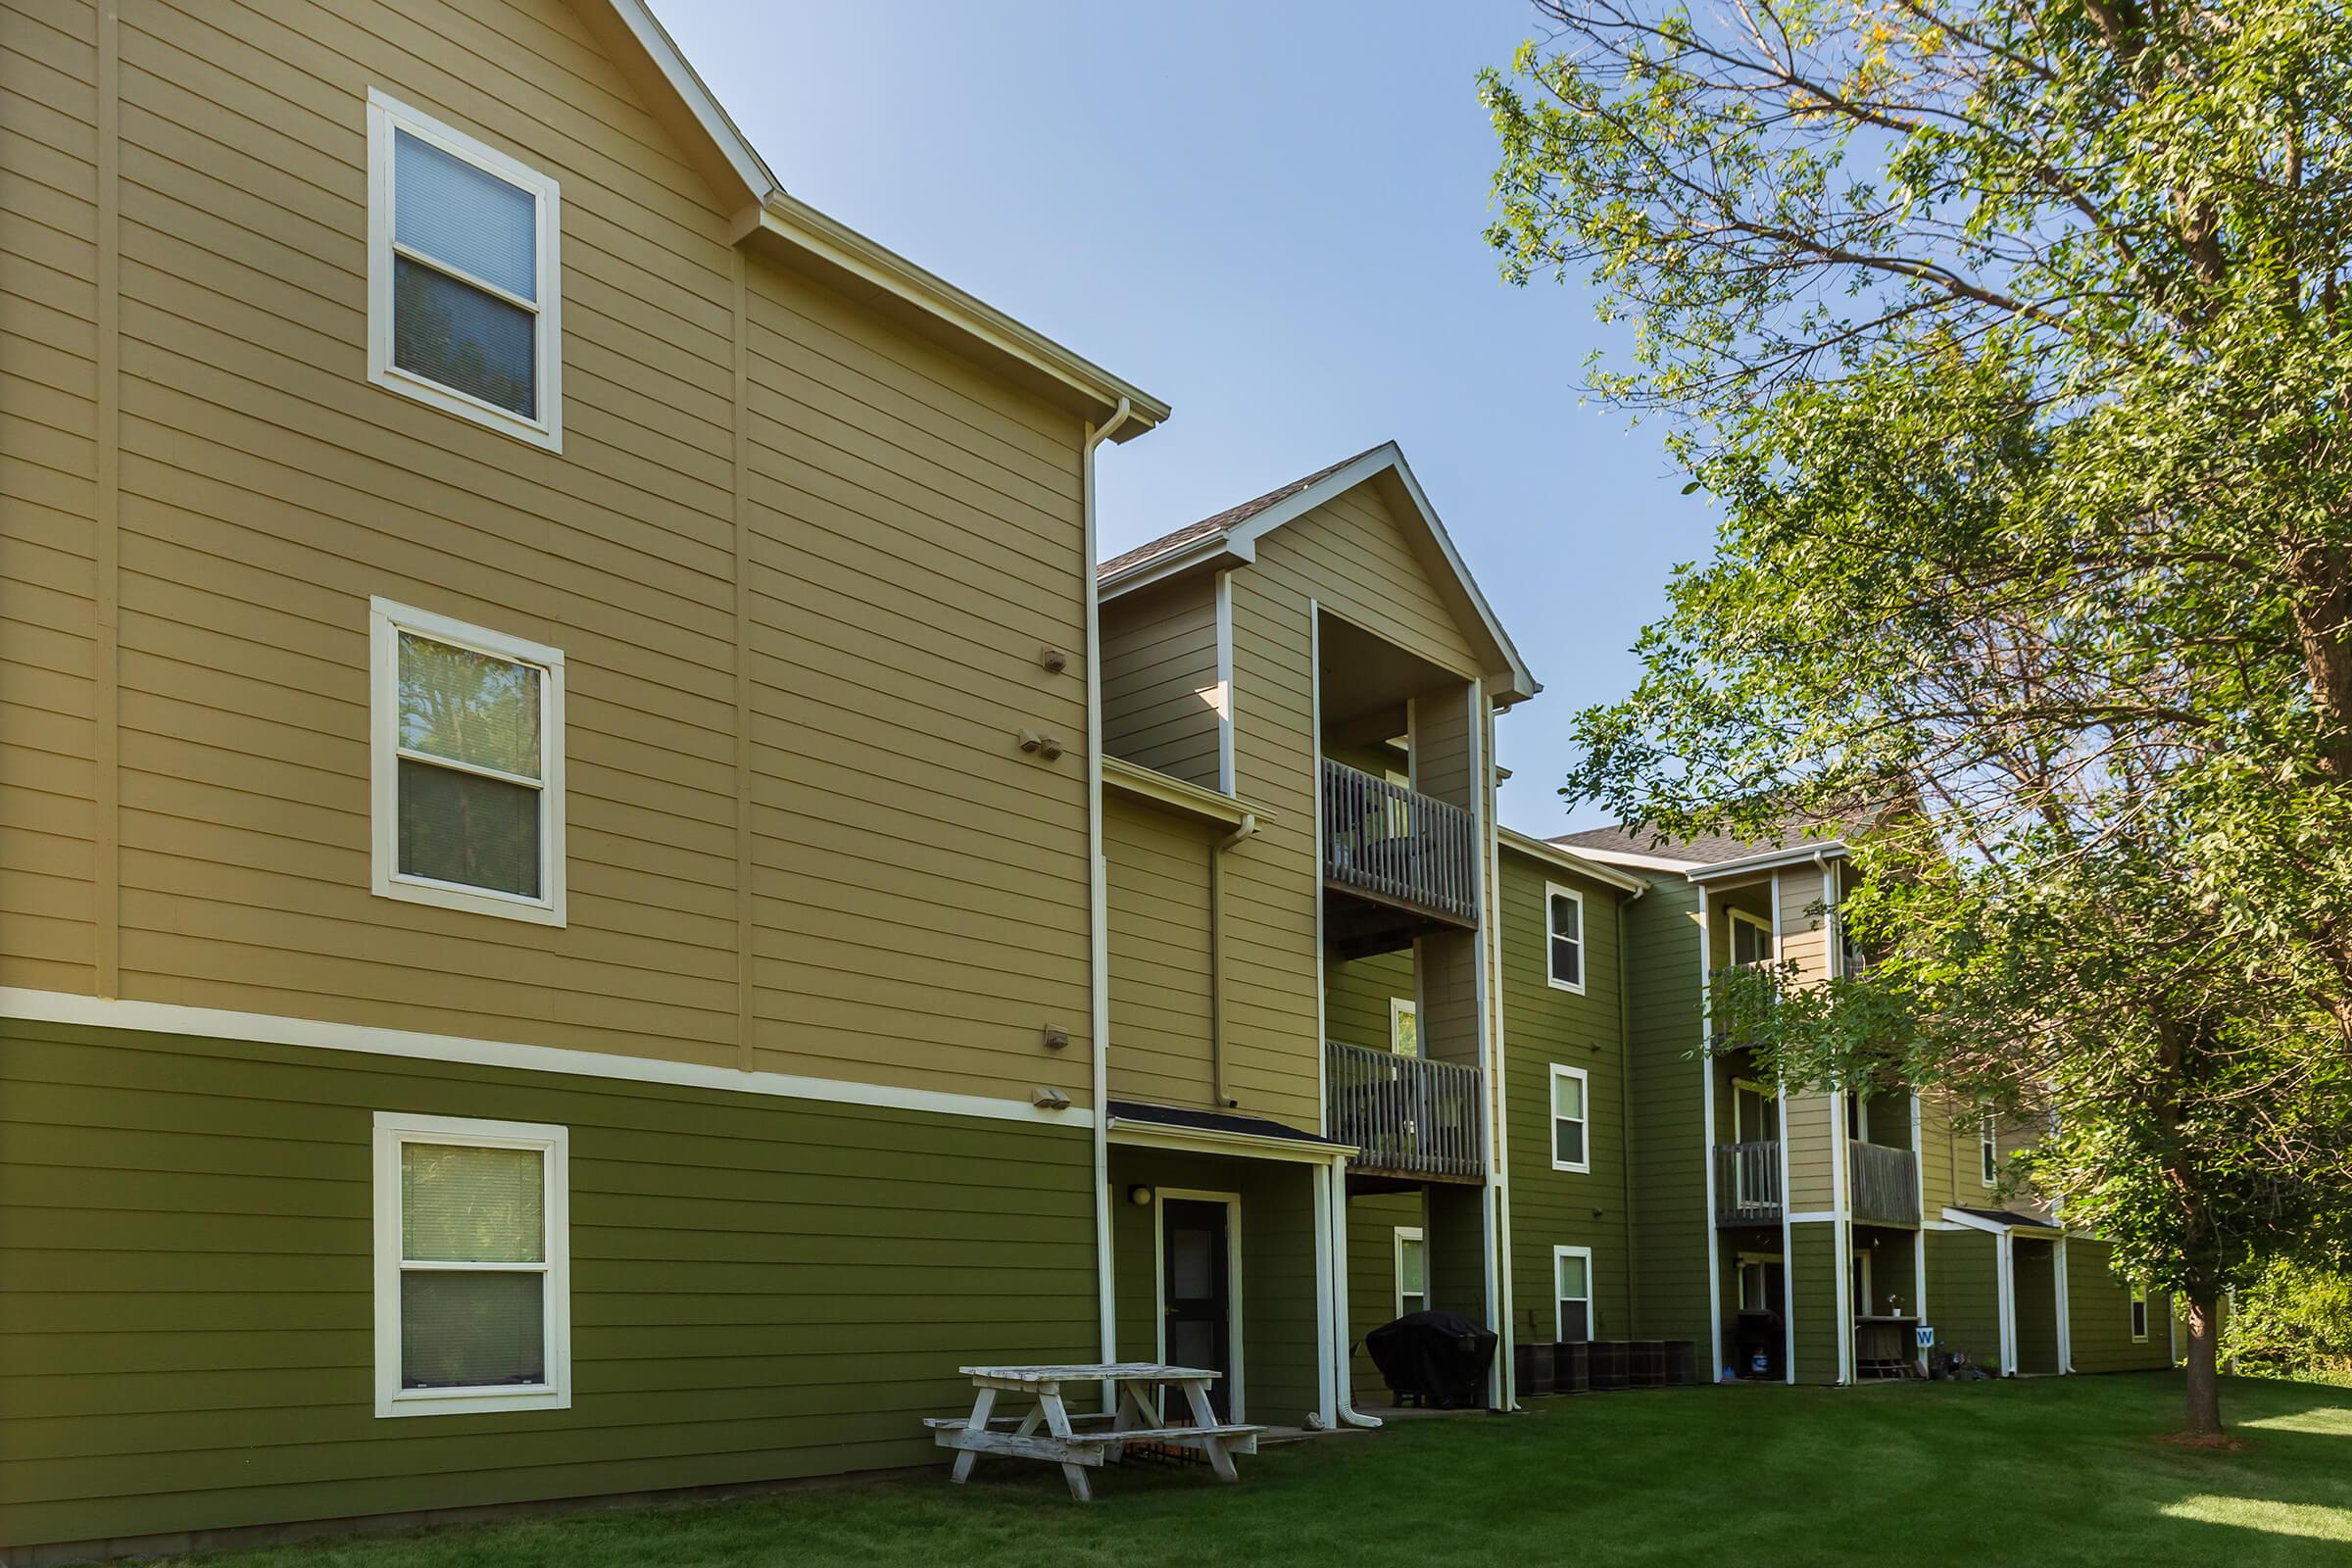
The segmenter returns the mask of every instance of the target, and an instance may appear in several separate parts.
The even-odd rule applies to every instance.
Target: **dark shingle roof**
[[[1998,1224],[2009,1226],[2023,1226],[2043,1229],[2059,1229],[2058,1222],[2052,1218],[2007,1209],[1988,1209],[1963,1205],[1953,1205],[1962,1212]]]
[[[1097,569],[1100,580],[1160,557],[1171,555],[1227,532],[1251,517],[1315,485],[1373,452],[1377,447],[1356,454],[1246,502],[1184,526],[1103,562]]]
[[[1270,1119],[1234,1112],[1175,1107],[1141,1102],[1110,1100],[1106,1107],[1112,1118],[1152,1123],[1173,1128],[1232,1133],[1304,1144],[1335,1145],[1337,1141]]]

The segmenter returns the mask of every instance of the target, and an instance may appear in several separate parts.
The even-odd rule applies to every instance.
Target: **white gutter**
[[[1130,417],[1130,400],[1122,395],[1110,418],[1102,426],[1086,428],[1081,470],[1086,623],[1086,694],[1090,966],[1091,1108],[1094,1113],[1093,1165],[1101,1361],[1117,1361],[1107,1154],[1107,1060],[1109,1018],[1106,891],[1106,867],[1103,855],[1103,798],[1102,715],[1102,637],[1097,591],[1098,510],[1095,464],[1097,448]],[[1104,1410],[1116,1411],[1114,1387],[1103,1385]]]

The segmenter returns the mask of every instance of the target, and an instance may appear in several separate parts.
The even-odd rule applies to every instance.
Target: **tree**
[[[1509,278],[1585,275],[1637,330],[1629,364],[1592,367],[1592,391],[1668,423],[1668,446],[1726,511],[1715,561],[1678,574],[1632,697],[1580,717],[1586,757],[1566,788],[1673,836],[1710,828],[1767,835],[1795,815],[1862,817],[1862,888],[1840,914],[1876,959],[1863,975],[1769,1004],[1733,984],[1722,1002],[1794,1082],[1880,1079],[1941,1085],[1998,1107],[2058,1106],[2059,1129],[2035,1155],[2037,1184],[2116,1244],[2129,1270],[2187,1301],[2190,1431],[2219,1431],[2214,1329],[2223,1291],[2352,1225],[2352,23],[2333,9],[2266,1],[2226,10],[2091,0],[2034,9],[2012,0],[1736,0],[1722,13],[1624,0],[1541,5],[1556,30],[1482,80],[1501,144],[1494,239]]]

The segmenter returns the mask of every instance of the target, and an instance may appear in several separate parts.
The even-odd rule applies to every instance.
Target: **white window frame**
[[[1590,1173],[1592,1149],[1592,1120],[1589,1073],[1584,1068],[1552,1062],[1547,1080],[1549,1100],[1550,1163],[1555,1172]],[[1561,1121],[1578,1120],[1582,1126],[1584,1158],[1580,1161],[1564,1161],[1558,1158],[1557,1127]],[[1565,1117],[1558,1112],[1557,1086],[1562,1078],[1573,1078],[1579,1082],[1583,1117]]]
[[[1761,934],[1763,956],[1751,962],[1770,963],[1777,961],[1777,938],[1772,921],[1747,910],[1734,907],[1728,911],[1730,923],[1735,927],[1744,923]],[[1729,950],[1736,956],[1738,949],[1737,936],[1735,931]]]
[[[569,1408],[571,1402],[567,1136],[564,1126],[378,1111],[374,1115],[373,1163],[375,1413],[379,1418]],[[401,1276],[411,1264],[403,1257],[402,1205],[402,1149],[412,1142],[501,1149],[536,1149],[542,1155],[545,1260],[541,1265],[471,1265],[513,1273],[534,1267],[544,1277],[543,1348],[548,1381],[541,1384],[408,1390],[402,1388]],[[416,1259],[415,1268],[443,1273],[464,1266]]]
[[[1390,1000],[1390,1049],[1393,1054],[1401,1054],[1399,1027],[1401,1020],[1410,1018],[1415,1024],[1415,1050],[1410,1054],[1417,1057],[1421,1054],[1418,1028],[1417,1003],[1415,999],[1392,996]]]
[[[1597,1338],[1597,1326],[1593,1305],[1596,1279],[1592,1250],[1589,1247],[1560,1245],[1554,1247],[1552,1254],[1553,1292],[1555,1326],[1554,1343],[1564,1342],[1564,1315],[1560,1304],[1567,1299],[1581,1299],[1587,1310],[1587,1342]],[[1579,1256],[1585,1263],[1585,1296],[1581,1298],[1566,1297],[1561,1293],[1559,1264],[1568,1256]]]
[[[2144,1344],[2148,1342],[2150,1318],[2149,1294],[2145,1287],[2134,1285],[2131,1291],[2128,1312],[2132,1343]]]
[[[1395,1298],[1395,1317],[1405,1316],[1404,1300],[1407,1294],[1403,1286],[1403,1257],[1407,1243],[1423,1246],[1424,1285],[1421,1294],[1422,1309],[1428,1308],[1428,1260],[1424,1228],[1417,1226],[1396,1226],[1393,1236]]]
[[[1998,1186],[1999,1157],[1997,1124],[1993,1112],[1987,1111],[1981,1115],[1979,1125],[1979,1160],[1981,1185],[1988,1191]]]
[[[379,598],[370,599],[372,890],[377,896],[561,927],[566,924],[564,748],[564,655],[560,650]],[[532,665],[540,671],[541,777],[533,782],[423,754],[410,754],[399,744],[399,636],[403,631],[493,658]],[[398,762],[409,754],[431,764],[538,787],[540,802],[540,893],[536,898],[422,877],[399,871]]]
[[[372,87],[368,94],[368,369],[370,383],[548,450],[562,451],[560,192],[558,181]],[[536,300],[524,300],[435,258],[396,246],[393,218],[395,131],[404,131],[532,195],[536,204]],[[396,253],[534,314],[534,393],[537,417],[528,417],[393,364],[394,260]]]
[[[1584,896],[1579,890],[1560,884],[1546,883],[1544,907],[1545,939],[1543,953],[1544,972],[1547,987],[1579,995],[1586,993],[1585,978],[1588,972],[1585,934],[1587,927]],[[1559,980],[1553,972],[1553,952],[1555,943],[1572,939],[1578,957],[1578,980],[1572,983]],[[1573,939],[1565,937],[1553,929],[1554,900],[1565,897],[1574,903],[1577,912],[1577,930]]]

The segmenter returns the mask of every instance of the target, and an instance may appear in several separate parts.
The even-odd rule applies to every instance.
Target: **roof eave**
[[[1809,842],[1798,846],[1775,849],[1731,860],[1695,864],[1687,872],[1692,882],[1707,882],[1733,875],[1742,874],[1826,858],[1844,858],[1849,849],[1841,839]]]
[[[1385,474],[1394,474],[1462,597],[1463,606],[1491,645],[1496,665],[1485,672],[1490,700],[1502,707],[1528,700],[1543,690],[1501,626],[1403,458],[1400,448],[1393,441],[1376,448],[1228,529],[1122,568],[1100,580],[1097,597],[1103,601],[1210,565],[1246,564],[1255,560],[1255,540],[1346,492]]]
[[[1235,830],[1254,819],[1262,823],[1277,820],[1274,813],[1258,809],[1233,796],[1210,790],[1124,760],[1105,756],[1102,760],[1103,785],[1127,796],[1168,811]]]
[[[1650,883],[1575,852],[1503,826],[1498,829],[1498,840],[1504,847],[1554,867],[1629,892],[1645,892]]]
[[[778,191],[737,220],[737,240],[875,308],[1095,424],[1106,423],[1124,404],[1129,415],[1109,435],[1121,444],[1155,427],[1169,416],[1169,405],[1037,332],[858,231],[785,192]]]

